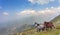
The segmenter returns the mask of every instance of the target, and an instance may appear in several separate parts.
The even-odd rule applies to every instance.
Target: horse
[[[46,30],[50,29],[51,31],[54,27],[55,29],[55,27],[52,22],[44,22],[44,26]]]
[[[45,28],[44,29],[44,24],[41,24],[35,23],[35,27],[37,30],[37,32],[43,31]]]

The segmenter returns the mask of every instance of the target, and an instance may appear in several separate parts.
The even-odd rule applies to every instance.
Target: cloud
[[[49,21],[58,15],[60,15],[60,7],[50,7],[52,8],[47,8],[43,10],[38,11],[34,10],[24,10],[16,14],[21,17],[21,16],[25,17],[24,16],[26,17],[30,15],[33,15],[35,19],[35,21],[39,21],[40,22],[45,21]]]
[[[27,0],[33,4],[37,4],[35,3],[43,5],[45,4],[48,4],[50,2],[54,2],[56,0]]]
[[[40,13],[50,15],[48,14],[52,15],[55,14],[57,14],[55,15],[60,14],[60,7],[55,8],[53,7],[49,8],[51,9],[46,8],[45,10],[39,11]]]
[[[3,15],[8,16],[9,14],[7,12],[3,12]]]
[[[18,13],[16,14],[19,15],[27,15],[36,14],[35,10],[24,10]]]
[[[36,19],[37,22],[40,22],[49,21],[56,17],[56,16],[60,15],[60,7],[55,7],[57,8],[54,7],[50,7],[52,8],[47,8],[44,10],[39,11],[38,14],[39,14],[37,18]]]
[[[58,13],[59,12],[60,14],[60,7],[50,7],[52,8],[47,8],[43,10],[37,11],[36,13],[36,10],[29,10],[29,9],[21,11],[22,12],[17,13],[17,15],[29,15],[33,14],[31,15],[36,14],[41,14],[39,15],[44,14],[51,14]]]

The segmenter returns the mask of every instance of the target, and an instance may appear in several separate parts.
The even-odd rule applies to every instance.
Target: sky
[[[37,20],[35,21],[40,21],[41,18],[41,21],[46,21],[44,20],[48,21],[57,16],[58,15],[60,15],[60,0],[0,0],[0,23],[10,21],[17,19],[19,19],[31,16],[31,15],[37,18],[34,18]]]

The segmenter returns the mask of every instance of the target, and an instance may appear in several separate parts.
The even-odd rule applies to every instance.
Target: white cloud
[[[41,10],[36,12],[35,10],[24,10],[16,14],[19,15],[21,18],[21,15],[26,17],[28,14],[28,16],[31,15],[35,16],[37,22],[38,20],[39,22],[42,21],[48,21],[52,19],[58,15],[60,15],[60,7],[55,7],[57,8],[54,7],[50,7],[52,8],[46,8],[45,10]],[[41,20],[40,21],[40,19],[41,19]]]
[[[52,10],[54,7],[51,7]]]
[[[54,2],[56,0],[27,0],[30,2],[34,4],[36,3],[38,4],[45,5],[43,4],[48,4],[50,2]]]
[[[56,16],[60,15],[60,7],[55,8],[53,7],[49,8],[51,9],[46,9],[38,12],[39,14],[37,19],[36,17],[37,20],[35,21],[40,22],[49,21],[56,17]]]
[[[3,15],[8,16],[9,14],[7,12],[3,12]]]
[[[27,9],[29,10],[24,10],[16,14],[19,15],[28,15],[35,14],[39,14],[40,12],[40,16],[42,14],[51,14],[58,13],[59,12],[60,14],[60,7],[55,8],[53,7],[49,8],[44,9],[46,10],[41,10],[36,12],[36,10],[31,10]]]
[[[37,14],[35,10],[24,10],[18,13],[16,14],[19,15],[26,15]]]
[[[51,9],[46,9],[42,11],[46,14],[47,12],[47,14],[51,14],[60,13],[60,7],[55,8],[53,7],[49,8]]]

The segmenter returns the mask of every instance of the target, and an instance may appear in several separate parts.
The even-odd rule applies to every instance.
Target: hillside
[[[56,17],[52,20],[50,21],[54,23],[55,27],[60,28],[60,15]]]
[[[36,32],[36,29],[30,29],[26,30],[22,32],[18,33],[20,32],[18,32],[12,35],[60,35],[60,29],[54,29],[51,31],[46,31],[40,32]],[[51,20],[54,24],[56,27],[56,28],[60,28],[60,15],[56,17],[52,20]]]
[[[38,32],[37,33],[35,29],[30,29],[25,31],[18,33],[20,32],[18,32],[14,34],[11,35],[59,35],[60,33],[60,29],[56,29],[51,31],[46,31]]]
[[[60,15],[56,17],[52,20],[50,20],[54,23],[60,23]]]

